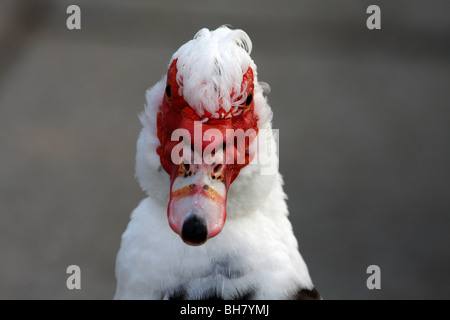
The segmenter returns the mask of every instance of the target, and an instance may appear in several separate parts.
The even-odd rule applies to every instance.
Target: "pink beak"
[[[183,164],[178,167],[178,175],[172,175],[170,198],[168,209],[168,216],[169,224],[173,231],[181,236],[184,242],[190,245],[201,245],[209,239],[217,235],[222,229],[224,225],[226,217],[226,207],[227,187],[223,178],[224,172],[222,165],[209,165],[205,164],[197,165],[185,165]]]

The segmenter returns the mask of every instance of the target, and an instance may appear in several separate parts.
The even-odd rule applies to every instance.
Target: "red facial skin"
[[[249,129],[253,129],[257,134],[258,130],[257,123],[258,118],[254,113],[254,103],[253,98],[248,104],[244,101],[242,108],[245,110],[239,115],[221,119],[211,119],[211,115],[206,112],[202,119],[197,114],[179,94],[179,86],[176,80],[177,68],[177,60],[174,60],[169,68],[167,76],[167,86],[171,86],[166,93],[158,112],[157,117],[157,132],[158,138],[161,144],[157,149],[161,164],[165,171],[170,175],[171,185],[171,199],[177,196],[177,192],[172,192],[172,186],[175,179],[180,175],[179,170],[181,165],[176,165],[172,162],[171,157],[172,150],[180,141],[171,141],[172,132],[177,129],[185,129],[190,132],[193,142],[194,136],[194,121],[201,121],[205,118],[210,119],[202,123],[202,135],[207,129],[213,128],[222,131],[223,141],[202,141],[202,151],[211,143],[216,146],[226,143],[226,129],[241,129],[245,132]],[[236,160],[231,164],[224,163],[222,179],[226,187],[226,193],[231,184],[237,177],[241,169],[247,165],[252,159],[248,151],[250,141],[246,143],[245,163],[238,165]],[[249,67],[244,75],[241,87],[241,91],[245,86],[247,95],[253,95],[254,84],[253,81],[253,70]],[[227,143],[225,148],[235,148],[234,144]],[[226,206],[226,194],[222,205]],[[169,205],[168,210],[169,218],[171,213]],[[219,113],[226,113],[221,109]],[[200,188],[198,192],[205,192]],[[237,153],[234,149],[235,158]],[[174,231],[179,233],[179,229]],[[211,237],[219,232],[215,232]],[[191,191],[194,192],[197,188]]]

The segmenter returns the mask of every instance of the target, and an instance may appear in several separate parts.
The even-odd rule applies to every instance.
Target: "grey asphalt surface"
[[[316,286],[325,299],[450,299],[449,175],[450,39],[449,1],[437,1],[256,1],[16,1],[4,0],[0,4],[0,299],[111,299],[115,289],[114,265],[122,234],[133,210],[144,195],[134,178],[135,141],[140,130],[137,114],[144,108],[144,91],[160,79],[173,52],[203,27],[214,29],[224,23],[245,30],[253,40],[253,58],[258,66],[259,79],[271,85],[270,103],[274,111],[274,127],[280,130],[280,169],[284,176],[294,230]],[[382,11],[382,30],[369,31],[366,27],[366,7],[378,3]],[[81,6],[82,29],[71,31],[66,28],[66,9],[71,3]],[[73,264],[79,265],[82,273],[82,290],[68,290],[66,268]],[[366,268],[374,264],[381,267],[381,290],[368,290]]]

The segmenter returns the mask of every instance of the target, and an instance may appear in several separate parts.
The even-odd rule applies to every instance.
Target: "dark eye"
[[[246,100],[246,105],[247,107],[250,106],[253,100],[253,96],[252,93],[249,93]]]
[[[171,87],[169,83],[166,87],[165,92],[167,99],[170,100],[171,98]]]

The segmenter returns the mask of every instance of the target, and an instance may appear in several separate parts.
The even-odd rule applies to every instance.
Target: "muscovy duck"
[[[141,187],[148,195],[133,212],[127,228],[123,235],[116,263],[117,289],[114,299],[321,299],[320,295],[313,285],[307,267],[298,250],[298,245],[289,221],[282,177],[278,171],[278,157],[271,123],[272,113],[265,96],[269,89],[268,85],[257,80],[257,68],[250,56],[252,42],[245,32],[223,26],[213,31],[202,29],[188,42],[179,48],[170,60],[167,74],[155,85],[147,91],[145,111],[139,115],[143,127],[137,142],[136,175]]]

